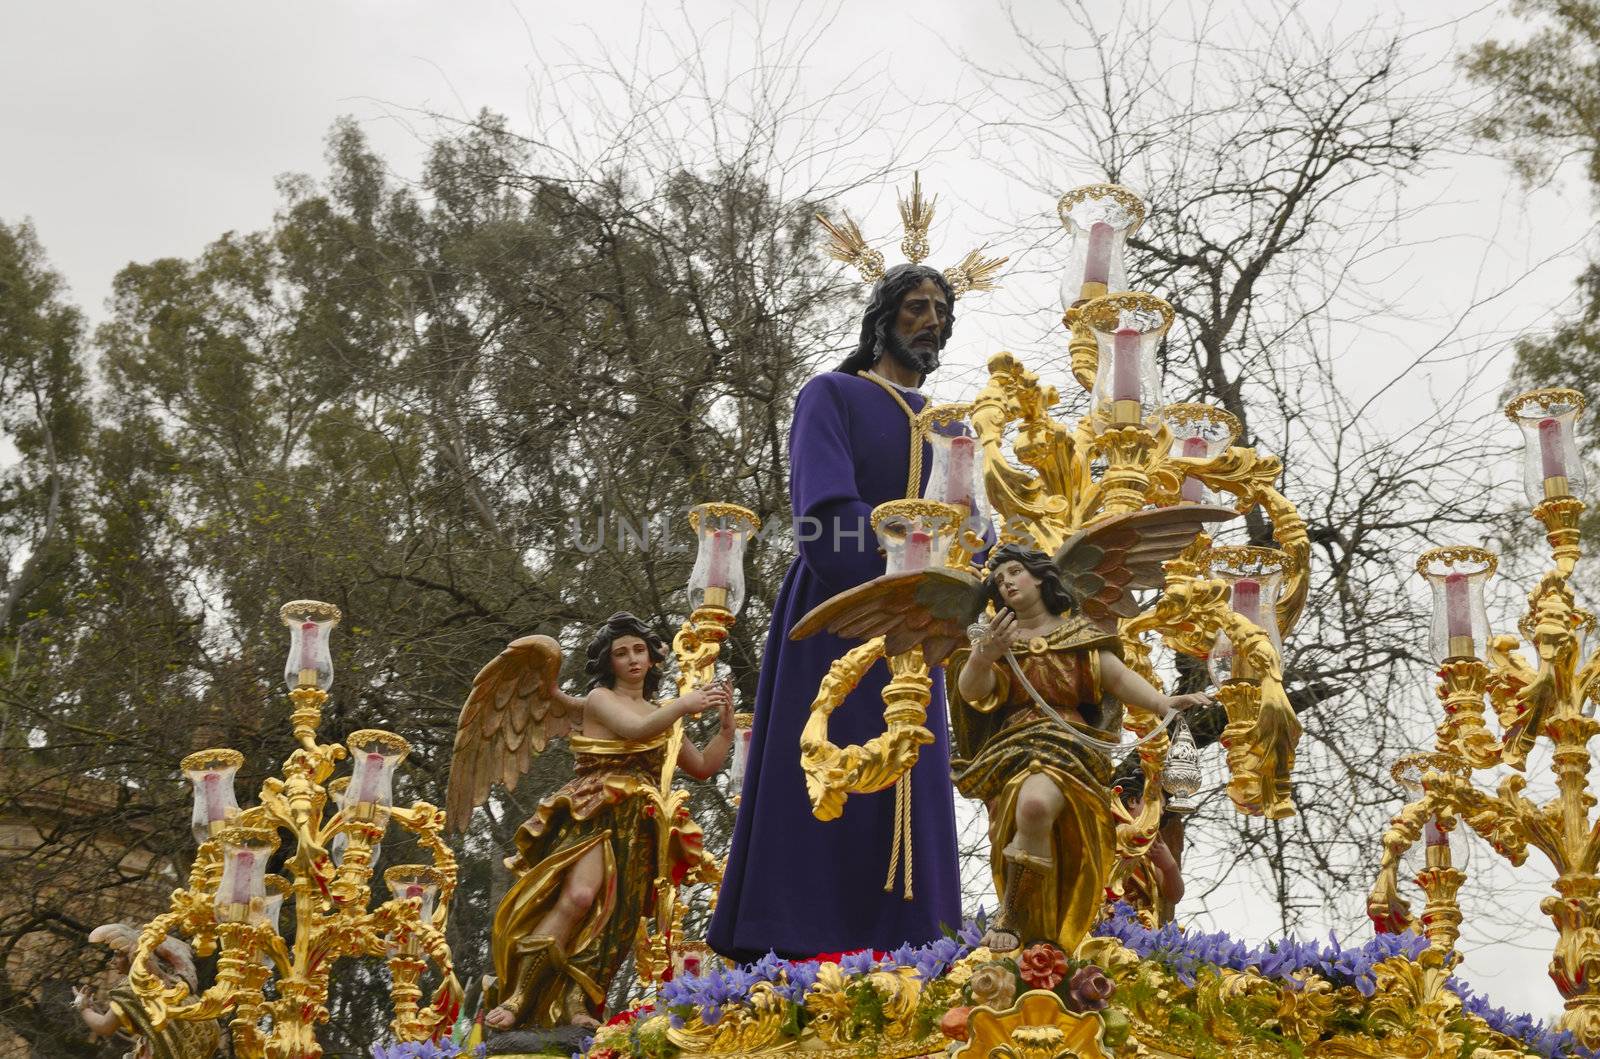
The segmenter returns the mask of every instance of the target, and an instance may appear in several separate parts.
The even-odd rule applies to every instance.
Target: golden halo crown
[[[836,224],[820,212],[815,216],[828,234],[826,248],[831,258],[856,267],[865,283],[876,283],[884,274],[885,255],[867,244],[858,225],[845,212],[842,224]],[[897,196],[904,235],[899,246],[910,263],[919,264],[929,255],[927,234],[932,222],[937,195],[924,200],[921,189],[919,172],[914,174],[910,197]],[[984,291],[996,289],[995,275],[1009,258],[988,258],[984,256],[985,246],[970,252],[956,265],[942,271],[956,299],[969,291]]]

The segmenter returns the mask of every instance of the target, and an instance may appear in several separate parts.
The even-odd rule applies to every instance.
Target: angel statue
[[[125,978],[111,992],[108,1008],[101,1010],[94,1005],[91,990],[76,986],[72,1005],[95,1038],[110,1038],[122,1033],[133,1042],[128,1054],[131,1059],[208,1059],[217,1053],[221,1038],[221,1026],[216,1020],[167,1020],[159,1031],[154,1031],[144,1004]],[[168,937],[150,956],[152,969],[167,987],[182,981],[193,995],[200,993],[192,950],[184,941]],[[89,935],[90,943],[106,945],[114,951],[114,970],[126,976],[139,938],[139,929],[124,923],[108,923],[95,928]]]
[[[670,863],[658,872],[655,821],[649,816],[650,794],[661,784],[668,736],[676,720],[714,709],[720,712],[720,731],[703,749],[686,740],[678,751],[677,766],[696,779],[709,779],[725,765],[733,738],[732,694],[726,683],[708,684],[662,704],[655,702],[667,649],[664,641],[632,613],[620,612],[610,616],[588,644],[586,656],[587,694],[578,699],[558,687],[562,650],[553,638],[535,635],[515,640],[478,673],[459,719],[448,792],[447,825],[461,831],[497,781],[509,790],[551,739],[567,737],[575,759],[573,777],[543,800],[515,834],[516,853],[505,862],[517,878],[497,908],[492,927],[492,956],[498,985],[485,1024],[497,1030],[593,1025],[602,1014],[608,988],[633,941],[639,919],[651,905],[653,883],[659,873],[673,879],[715,881],[716,863],[702,851],[700,831],[691,821],[675,820]]]
[[[1161,587],[1164,563],[1184,551],[1206,523],[1232,518],[1230,509],[1186,504],[1110,517],[1069,538],[1054,557],[1015,543],[1000,545],[989,556],[987,578],[949,567],[885,576],[835,597],[809,614],[794,630],[798,638],[824,629],[846,637],[884,636],[891,656],[920,645],[930,666],[944,661],[953,738],[952,777],[961,794],[984,802],[988,810],[992,870],[1001,905],[983,943],[996,951],[1009,951],[1030,940],[1047,939],[1071,951],[1099,915],[1113,863],[1117,819],[1129,819],[1110,786],[1125,703],[1163,717],[1212,700],[1205,694],[1167,696],[1124,663],[1114,620],[1139,613],[1130,591]],[[992,605],[993,620],[978,620]]]

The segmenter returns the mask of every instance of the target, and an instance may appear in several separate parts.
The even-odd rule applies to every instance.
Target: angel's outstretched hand
[[[1197,707],[1213,704],[1215,700],[1212,696],[1206,693],[1192,693],[1176,696],[1168,696],[1166,704],[1170,710],[1181,712]]]
[[[679,700],[685,715],[696,715],[711,709],[722,709],[724,702],[731,701],[731,697],[725,685],[719,682],[701,686],[689,692]]]
[[[972,658],[981,664],[991,664],[999,660],[1007,650],[1022,639],[1015,614],[1009,609],[1001,609],[993,623],[989,626],[987,634],[973,647]]]

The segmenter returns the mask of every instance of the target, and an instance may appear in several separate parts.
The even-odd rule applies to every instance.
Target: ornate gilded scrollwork
[[[969,1040],[951,1053],[960,1059],[1113,1059],[1103,1040],[1104,1024],[1097,1015],[1070,1012],[1055,993],[1043,990],[1031,990],[1022,994],[1011,1008],[998,1012],[986,1007],[977,1007],[971,1014],[968,1025]]]
[[[863,745],[840,748],[828,739],[828,719],[873,664],[883,656],[884,640],[879,636],[852,649],[834,663],[822,683],[801,736],[802,766],[815,815],[822,820],[838,819],[848,795],[874,793],[892,785],[915,764],[920,748],[934,740],[925,724],[932,682],[919,650],[889,658],[892,679],[884,691],[886,731]]]

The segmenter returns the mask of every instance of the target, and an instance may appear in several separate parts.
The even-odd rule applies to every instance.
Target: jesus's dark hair
[[[876,361],[881,350],[887,350],[899,307],[906,294],[929,278],[939,286],[947,301],[947,311],[939,341],[939,349],[943,349],[953,331],[955,295],[947,279],[937,270],[928,266],[907,263],[890,268],[873,287],[869,303],[863,313],[858,348],[834,370],[850,373],[869,370]]]
[[[586,652],[585,674],[589,677],[588,691],[598,687],[615,688],[616,677],[610,654],[615,641],[626,636],[635,636],[645,641],[652,665],[644,677],[643,692],[646,699],[654,699],[662,678],[659,664],[666,659],[666,643],[636,616],[628,612],[617,612],[610,616],[589,643]]]
[[[1060,572],[1048,554],[1014,543],[1008,543],[998,547],[991,552],[987,565],[991,572],[984,585],[986,599],[998,609],[1005,605],[1000,596],[996,577],[992,573],[1007,562],[1018,561],[1039,583],[1042,601],[1047,609],[1058,615],[1076,612],[1075,601],[1065,585]]]

